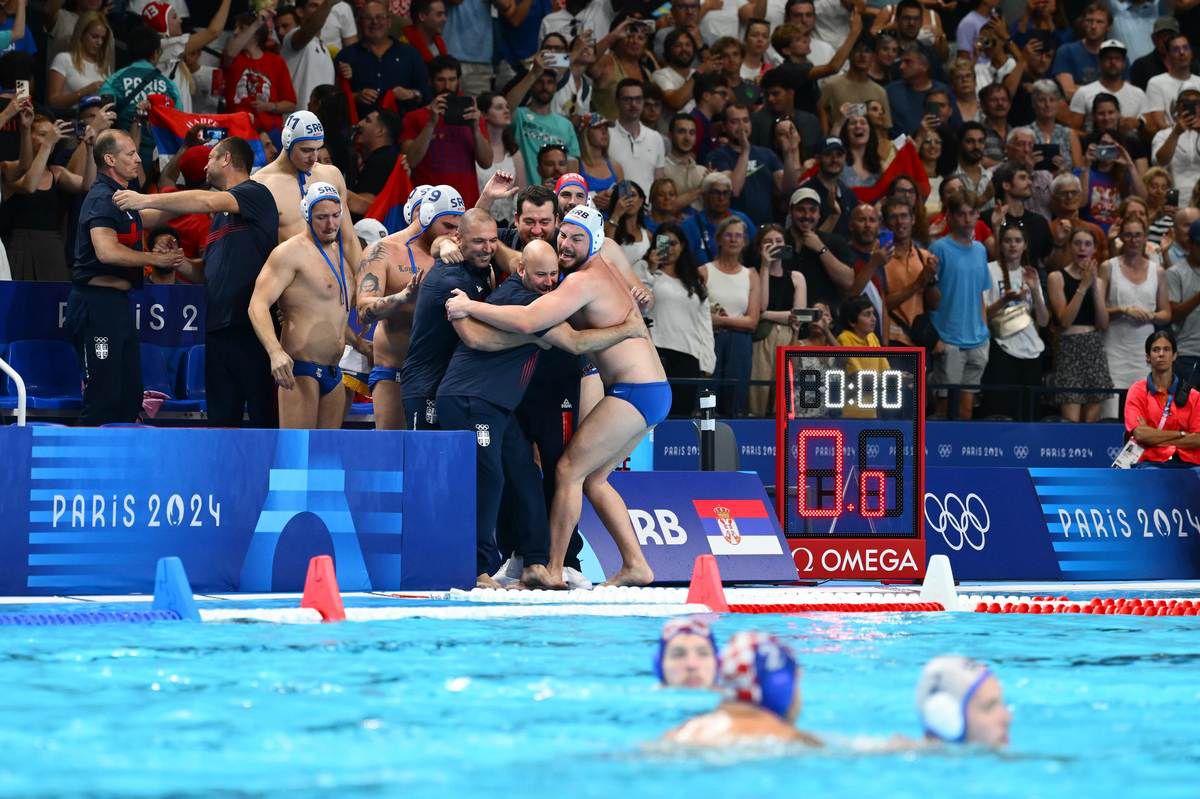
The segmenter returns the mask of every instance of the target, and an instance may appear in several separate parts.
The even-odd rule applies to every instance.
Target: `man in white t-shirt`
[[[358,33],[352,6],[344,0],[337,0],[334,4],[325,23],[321,29],[320,38],[332,58],[336,58],[337,54],[342,48],[350,46],[358,41]]]
[[[693,39],[687,31],[677,29],[672,31],[664,45],[664,66],[652,74],[652,81],[663,90],[665,104],[670,113],[680,112],[690,113],[695,104],[692,95],[694,82],[692,78],[694,71],[692,65],[695,56]]]
[[[813,33],[813,41],[820,40],[836,49],[850,36],[850,14],[855,5],[855,0],[815,0],[814,5],[816,15]]]
[[[1136,130],[1139,125],[1139,118],[1146,110],[1146,93],[1124,79],[1127,63],[1127,53],[1125,45],[1118,40],[1110,39],[1102,43],[1098,55],[1100,78],[1096,81],[1080,86],[1071,99],[1069,109],[1073,116],[1071,127],[1077,130],[1090,129],[1090,121],[1092,102],[1098,94],[1107,93],[1117,98],[1120,111],[1122,131]]]
[[[197,67],[200,50],[220,36],[227,20],[232,0],[223,0],[207,27],[186,35],[182,31],[182,13],[178,9],[180,5],[187,12],[186,3],[158,0],[142,4],[140,13],[146,25],[161,35],[161,49],[159,58],[155,66],[164,75],[175,83],[179,96],[178,109],[189,113],[193,112],[193,97],[197,90],[192,72]]]
[[[335,83],[334,63],[319,34],[338,0],[299,0],[295,9],[280,8],[275,20],[276,30],[281,39],[280,54],[284,59],[291,74],[296,94],[297,107],[306,109],[312,92],[317,86]]]
[[[1174,105],[1174,122],[1171,128],[1159,131],[1155,136],[1150,149],[1151,163],[1168,169],[1173,177],[1175,187],[1179,190],[1180,207],[1192,206],[1191,199],[1193,190],[1200,177],[1200,108],[1200,89],[1188,88],[1181,92]]]
[[[740,38],[740,26],[753,17],[754,4],[744,0],[722,0],[721,7],[709,10],[700,20],[700,32],[704,46],[711,46],[716,40],[725,36],[733,38]]]
[[[625,179],[637,183],[644,195],[648,196],[653,181],[662,176],[665,165],[666,144],[661,134],[639,122],[645,98],[642,83],[634,79],[623,79],[616,87],[616,96],[618,107],[618,124],[612,128],[608,153],[611,161],[621,167]]]
[[[1147,83],[1146,124],[1150,132],[1157,132],[1174,125],[1175,121],[1171,111],[1172,104],[1184,88],[1200,88],[1200,76],[1191,73],[1191,65],[1193,50],[1187,35],[1176,33],[1167,41],[1167,72],[1152,77]]]

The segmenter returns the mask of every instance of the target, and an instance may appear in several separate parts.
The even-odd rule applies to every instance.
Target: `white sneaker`
[[[564,580],[570,589],[576,589],[591,590],[594,584],[578,570],[570,567],[565,567],[563,571]]]
[[[519,582],[523,571],[523,557],[514,554],[502,564],[498,571],[492,577],[501,585],[506,587]]]

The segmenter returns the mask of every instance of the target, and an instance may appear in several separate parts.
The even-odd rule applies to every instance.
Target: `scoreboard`
[[[917,579],[924,575],[923,507],[924,485],[924,350],[917,348],[782,347],[777,350],[777,499],[779,516],[801,578]]]

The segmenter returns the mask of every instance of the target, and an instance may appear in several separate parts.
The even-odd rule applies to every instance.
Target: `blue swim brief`
[[[325,366],[306,361],[293,361],[293,375],[297,377],[310,377],[315,379],[318,383],[320,395],[325,396],[342,384],[342,370],[337,366]]]
[[[672,393],[669,383],[662,381],[650,383],[617,383],[608,388],[605,393],[629,402],[641,413],[648,427],[656,425],[667,417],[672,403]]]
[[[382,381],[399,382],[398,368],[392,367],[374,366],[371,370],[368,382],[368,386],[372,391],[377,383]]]

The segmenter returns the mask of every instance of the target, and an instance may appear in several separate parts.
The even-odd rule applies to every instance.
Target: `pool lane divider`
[[[50,626],[125,623],[142,623],[160,621],[201,621],[183,565],[178,557],[165,557],[156,563],[155,594],[150,610],[128,610],[19,614],[0,614],[0,626]]]
[[[974,610],[978,613],[1005,614],[1072,614],[1160,616],[1200,616],[1200,600],[1189,599],[1100,598],[1095,596],[1089,601],[1068,601],[1066,597],[1035,596],[1029,601],[977,602]]]

